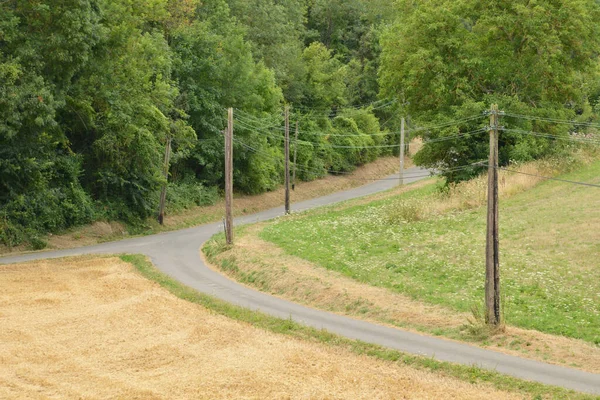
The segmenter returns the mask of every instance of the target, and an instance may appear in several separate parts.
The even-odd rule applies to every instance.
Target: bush
[[[29,243],[31,244],[31,248],[34,250],[41,250],[47,247],[47,242],[44,240],[36,236],[31,236],[29,239]]]
[[[23,230],[18,228],[13,224],[5,217],[0,223],[0,242],[9,247],[15,246],[23,242],[24,240]]]
[[[219,195],[217,187],[206,187],[200,183],[196,182],[178,182],[174,183],[170,183],[167,187],[167,208],[171,211],[176,211],[190,208],[196,206],[205,206],[215,204],[219,197]]]
[[[51,165],[52,171],[42,169],[37,180],[32,182],[30,186],[20,194],[10,192],[6,202],[0,205],[0,242],[8,246],[14,246],[28,240],[36,250],[44,248],[46,244],[38,237],[44,234],[92,222],[96,216],[91,198],[84,190],[79,183],[80,163],[76,157],[64,157],[57,157]]]
[[[22,195],[17,196],[7,203],[0,207],[0,215],[2,215],[0,241],[8,246],[14,246],[26,241],[30,241],[35,249],[39,249],[42,243],[37,243],[36,238],[40,235],[91,222],[95,215],[90,198],[79,185],[72,184],[68,187],[58,188],[45,188]]]

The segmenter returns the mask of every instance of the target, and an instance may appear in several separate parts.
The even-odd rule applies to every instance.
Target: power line
[[[242,112],[236,109],[236,113],[235,117],[238,121],[242,121],[248,124],[255,124],[259,125],[264,129],[269,129],[273,128],[278,129],[284,129],[281,127],[282,121],[276,122],[278,123],[273,123],[273,118],[266,118],[260,119],[247,113]],[[271,125],[267,125],[263,124],[265,122]]]
[[[472,131],[459,134],[455,135],[437,138],[432,139],[424,141],[423,140],[423,144],[442,142],[456,139],[471,136],[480,133],[486,132],[488,128],[479,128],[479,129]]]
[[[245,114],[245,115],[255,119],[261,119],[256,116],[250,113],[238,108],[234,108],[234,112],[235,111],[238,113]],[[275,115],[279,115],[282,119],[284,116],[284,115],[283,111],[280,111],[279,114],[268,114],[271,116]]]
[[[281,126],[281,122],[269,124],[262,124],[255,121],[244,118],[238,115],[236,116],[235,117],[235,121],[243,123],[250,127],[254,129],[254,128],[264,130],[273,130],[282,131],[285,129]]]
[[[474,115],[470,117],[466,117],[462,119],[455,120],[446,122],[446,123],[436,125],[419,127],[413,128],[409,131],[414,132],[418,132],[426,130],[434,130],[462,124],[469,122],[474,120],[483,118],[484,117],[483,113],[478,115]]]
[[[431,139],[423,142],[424,144],[442,142],[470,136],[480,133],[486,132],[487,128],[480,128],[475,130],[455,135]],[[396,148],[401,146],[399,144],[387,145],[356,146],[350,146],[329,144],[329,147],[334,148],[361,149],[384,148]],[[278,139],[284,139],[262,129],[252,127],[240,121],[238,121],[242,127],[246,129],[259,131],[271,137]],[[310,132],[309,134],[320,136],[343,137],[360,137],[360,135],[353,134],[349,135],[323,134]],[[312,145],[319,145],[319,143],[303,140],[296,143],[307,146]],[[379,135],[387,135],[391,136],[397,132],[389,132],[387,133],[382,133]],[[377,135],[375,134],[365,136],[371,137]],[[299,131],[302,133],[307,133],[307,131]]]
[[[312,142],[304,140],[300,141],[300,140],[296,143],[303,145],[327,145],[332,148],[364,149],[383,148],[393,148],[400,147],[400,144],[388,145],[376,145],[354,146],[338,145],[326,143],[322,143]],[[250,126],[246,123],[239,121],[237,121],[243,128],[256,131],[261,132],[267,136],[277,139],[283,139],[283,137],[276,136],[270,132],[269,133],[266,129],[262,129]],[[333,134],[329,135],[325,134],[316,134],[319,136],[346,137],[353,137],[358,138],[375,136],[373,135],[360,134],[346,135],[339,135]],[[380,135],[391,135],[388,133],[383,133]],[[306,134],[308,131],[298,131]]]
[[[380,124],[380,128],[382,128],[386,126],[394,117],[393,114],[392,116],[382,123]]]
[[[487,130],[486,128],[479,128],[479,129],[468,132],[455,135],[431,139],[423,142],[426,143],[432,143],[445,141],[459,138],[472,135],[483,132]],[[312,132],[302,130],[298,132],[310,135],[333,137],[360,137],[361,135],[357,134],[328,134],[324,133]],[[392,136],[401,132],[380,132],[382,133],[366,134],[361,134],[364,136],[372,137],[379,136]],[[270,132],[268,133],[263,129],[250,126],[246,123],[241,121],[237,121],[246,129],[255,130],[268,134],[266,135],[272,135]],[[399,147],[399,145],[385,145],[380,147]],[[340,148],[352,148],[355,146],[345,146],[343,147],[337,147]],[[278,138],[280,137],[272,136]]]
[[[584,186],[592,187],[596,187],[600,188],[600,184],[595,184],[584,182],[575,181],[558,178],[550,177],[514,170],[502,167],[494,167],[494,168],[508,172],[520,174],[539,178],[547,180],[551,180],[556,181],[573,184]],[[489,166],[483,163],[478,163],[482,166]]]
[[[353,146],[339,145],[327,144],[327,146],[332,148],[347,149],[369,149],[390,148],[397,148],[401,146],[400,144],[388,145],[380,145],[358,146]],[[359,137],[358,134],[357,137]]]
[[[424,127],[412,128],[408,130],[411,132],[418,132],[426,130],[434,130],[443,128],[453,126],[459,125],[473,120],[482,118],[482,115],[474,116],[462,119],[450,121],[443,124]],[[391,135],[400,134],[400,131],[395,131],[391,132],[387,132],[368,135],[370,136],[387,135]],[[354,136],[352,135],[345,135],[323,134],[319,134],[325,136]],[[317,132],[312,134],[318,134]]]
[[[237,121],[239,125],[246,129],[255,131],[260,132],[269,137],[281,140],[284,138],[279,136],[278,136],[266,130],[250,126],[240,121]],[[382,147],[399,147],[399,145],[372,146],[341,146],[330,144],[329,146],[333,148],[353,148],[360,149]],[[307,146],[322,145],[326,145],[329,143],[323,143],[313,142],[304,140],[292,141],[298,144]],[[357,139],[361,135],[330,135],[333,136],[356,137]],[[302,133],[306,133],[306,131],[298,131]]]
[[[467,169],[479,164],[480,162],[457,167],[449,168],[442,171],[429,171],[426,173],[419,171],[410,174],[406,174],[405,177],[409,179],[414,178],[419,178],[440,175],[450,172],[455,172]],[[300,167],[297,167],[298,170],[305,172],[318,174],[327,173],[335,175],[352,175],[354,172],[338,171],[323,169],[316,169]],[[251,151],[264,157],[280,162],[281,160],[267,153],[245,143],[238,139],[234,138],[234,141]],[[352,177],[356,180],[370,181],[389,180],[397,180],[397,178],[389,178],[371,177],[373,178],[366,177],[364,178]]]
[[[246,129],[255,130],[264,132],[266,129],[271,130],[284,131],[284,128],[280,126],[267,126],[257,127],[249,126],[252,122],[247,119],[242,118],[237,121]],[[354,134],[332,134],[317,132],[313,132],[302,130],[298,132],[310,135],[334,137],[357,137],[360,135]],[[379,136],[389,136],[400,133],[398,132],[379,132],[377,133],[367,134],[363,133],[364,136],[374,137]]]
[[[552,118],[531,116],[519,114],[507,113],[502,114],[505,116],[517,118],[534,121],[547,122],[570,125],[578,125],[583,126],[600,128],[600,124],[588,122],[580,122],[569,120],[556,119]]]
[[[272,155],[258,149],[245,143],[238,139],[234,138],[234,142],[235,141],[244,147],[250,150],[255,153],[279,162],[282,161]],[[346,175],[352,174],[352,172],[338,171],[323,169],[309,169],[302,167],[297,167],[298,170],[305,172],[321,174],[322,173],[326,173]],[[374,178],[371,180],[376,180],[380,178]],[[372,179],[367,179],[370,180]]]
[[[270,131],[284,131],[284,129],[279,127],[275,128],[265,127],[263,128],[250,125],[250,123],[237,119],[235,122],[243,128],[247,130],[258,132],[266,133],[267,135],[271,135],[276,138],[279,138],[283,139],[283,134],[281,137],[277,136],[276,136]]]
[[[253,116],[240,110],[239,109],[241,115],[237,114],[238,121],[245,129],[261,131],[270,130],[277,130],[282,131],[285,129],[279,125],[262,125],[258,127],[251,126],[254,124],[260,122],[260,120]],[[414,128],[409,131],[413,132],[418,132],[428,130],[435,130],[458,125],[475,120],[476,119],[482,118],[482,115],[475,115],[473,116],[457,120],[449,121],[443,124],[435,125],[431,126]],[[332,134],[317,132],[299,131],[302,133],[310,135],[333,137],[356,137],[360,135],[352,134]],[[443,141],[470,135],[470,134],[479,133],[479,131],[473,131],[468,133],[456,135],[451,137],[431,139],[426,143],[433,143],[439,141]],[[367,134],[363,134],[370,137],[385,136],[390,136],[399,134],[401,132],[377,132],[379,133]],[[388,145],[389,148],[395,147],[399,147],[399,145]],[[338,147],[341,148],[348,148],[346,147]]]
[[[517,129],[500,128],[502,131],[519,133],[528,135],[561,140],[565,140],[579,142],[596,144],[600,145],[600,141],[595,139],[587,138],[581,138],[569,136],[564,136],[554,135],[536,132]]]

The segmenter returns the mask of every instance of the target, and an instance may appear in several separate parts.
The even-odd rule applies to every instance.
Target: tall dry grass
[[[487,201],[488,179],[488,174],[484,173],[474,179],[456,184],[450,186],[447,192],[440,195],[440,199],[437,211],[442,212],[450,210],[462,210],[476,208],[485,205]],[[514,165],[507,168],[516,172],[511,172],[499,170],[498,178],[499,194],[500,198],[507,198],[523,192],[535,186],[545,179],[531,175],[546,176],[551,176],[556,175],[543,163],[538,161],[519,165]]]
[[[487,204],[488,174],[484,173],[470,180],[451,185],[428,201],[420,199],[399,199],[386,208],[388,222],[392,224],[400,222],[413,222],[451,211],[460,211],[477,208]],[[570,171],[579,166],[586,165],[597,159],[597,152],[583,149],[562,158],[557,157],[525,163],[511,165],[507,167],[510,171],[499,170],[499,198],[504,199],[526,191],[547,179],[543,177],[553,177]]]

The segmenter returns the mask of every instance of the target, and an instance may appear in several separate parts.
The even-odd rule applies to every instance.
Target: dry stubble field
[[[484,399],[513,398],[513,394],[498,391],[485,386],[478,386],[389,362],[356,355],[341,349],[281,336],[214,314],[199,306],[180,299],[138,274],[134,267],[116,258],[87,258],[80,258],[0,266],[0,398],[23,399],[80,398],[158,399],[217,398],[337,399],[422,398]]]

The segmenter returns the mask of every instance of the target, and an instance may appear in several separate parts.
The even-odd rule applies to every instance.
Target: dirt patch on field
[[[379,323],[400,326],[409,330],[444,331],[451,332],[448,337],[472,340],[468,334],[458,334],[472,319],[470,314],[459,313],[440,306],[428,305],[387,289],[364,284],[349,278],[338,272],[327,270],[306,260],[290,255],[275,245],[261,239],[258,235],[266,224],[262,223],[248,227],[245,233],[237,238],[236,246],[218,255],[216,259],[218,264],[225,259],[235,263],[235,268],[224,269],[220,271],[245,284],[277,296],[318,308]],[[560,365],[574,367],[594,373],[600,373],[600,348],[584,341],[508,326],[504,332],[488,337],[483,341],[477,342],[483,347],[505,353]]]
[[[175,297],[157,285],[143,278],[129,265],[116,258],[81,258],[0,266],[0,398],[23,399],[67,398],[171,399],[230,398],[265,399],[378,399],[397,398],[474,399],[521,398],[515,395],[421,371],[405,366],[352,354],[344,350],[284,337],[212,314],[203,308]]]

